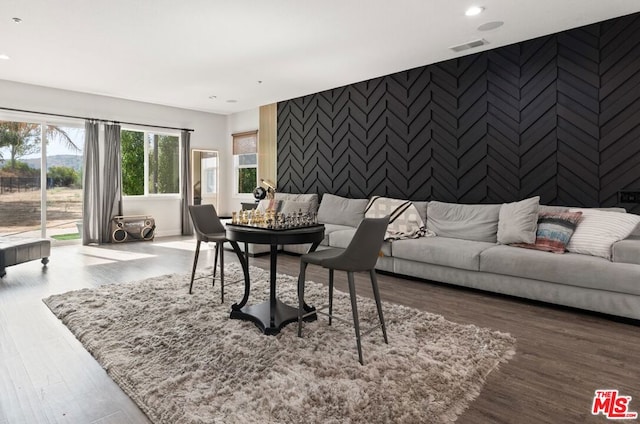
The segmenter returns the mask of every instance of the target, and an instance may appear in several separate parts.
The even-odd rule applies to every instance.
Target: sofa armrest
[[[640,237],[636,236],[632,236],[628,238],[614,243],[612,247],[612,261],[615,262],[636,264],[640,265]]]

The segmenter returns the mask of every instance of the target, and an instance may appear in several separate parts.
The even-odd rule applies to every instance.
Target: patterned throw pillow
[[[385,240],[396,240],[413,238],[417,238],[425,235],[430,236],[436,236],[431,232],[427,232],[421,217],[418,211],[411,201],[389,198],[378,196],[372,196],[365,210],[365,218],[379,218],[387,216],[390,218],[385,236]]]
[[[540,212],[538,216],[536,239],[535,244],[519,243],[511,244],[511,246],[520,247],[558,253],[565,253],[567,244],[568,244],[578,224],[582,218],[582,212]]]

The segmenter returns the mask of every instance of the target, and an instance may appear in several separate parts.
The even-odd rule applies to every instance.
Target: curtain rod
[[[8,111],[26,113],[36,114],[40,115],[58,117],[97,121],[104,123],[111,122],[120,124],[142,126],[164,129],[176,130],[194,132],[194,129],[172,127],[156,125],[136,123],[132,122],[119,121],[85,117],[71,115],[52,113],[25,110],[5,107],[0,106],[0,110],[4,110]]]

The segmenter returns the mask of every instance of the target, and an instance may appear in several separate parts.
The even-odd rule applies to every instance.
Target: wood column
[[[259,108],[258,156],[258,182],[262,179],[269,180],[277,185],[277,103],[263,106]]]

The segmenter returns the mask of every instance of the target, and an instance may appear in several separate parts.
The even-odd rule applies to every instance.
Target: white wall
[[[235,195],[233,183],[234,179],[233,158],[230,152],[229,160],[222,162],[226,165],[224,170],[221,170],[221,180],[226,182],[225,192],[230,194],[223,204],[228,205],[227,209],[222,208],[222,213],[229,216],[233,211],[237,211],[241,209],[241,202],[251,202],[255,200],[251,194],[244,197]],[[233,114],[228,116],[228,137],[227,142],[230,150],[232,143],[232,139],[231,134],[248,131],[258,130],[259,126],[259,108],[253,109]]]
[[[258,110],[229,116],[195,111],[95,95],[24,84],[0,80],[0,106],[10,108],[94,118],[99,119],[131,122],[172,127],[194,129],[191,138],[191,148],[211,149],[219,151],[223,167],[220,172],[220,207],[223,214],[229,213],[235,206],[230,205],[233,186],[229,187],[227,172],[232,172],[232,163],[230,134],[235,131],[228,128],[253,129],[258,128]],[[180,203],[178,199],[169,199],[129,198],[124,201],[124,214],[147,214],[155,217],[158,236],[173,235],[180,234]],[[251,120],[255,113],[255,123]],[[0,118],[4,112],[0,109]],[[241,128],[244,124],[247,128]]]

